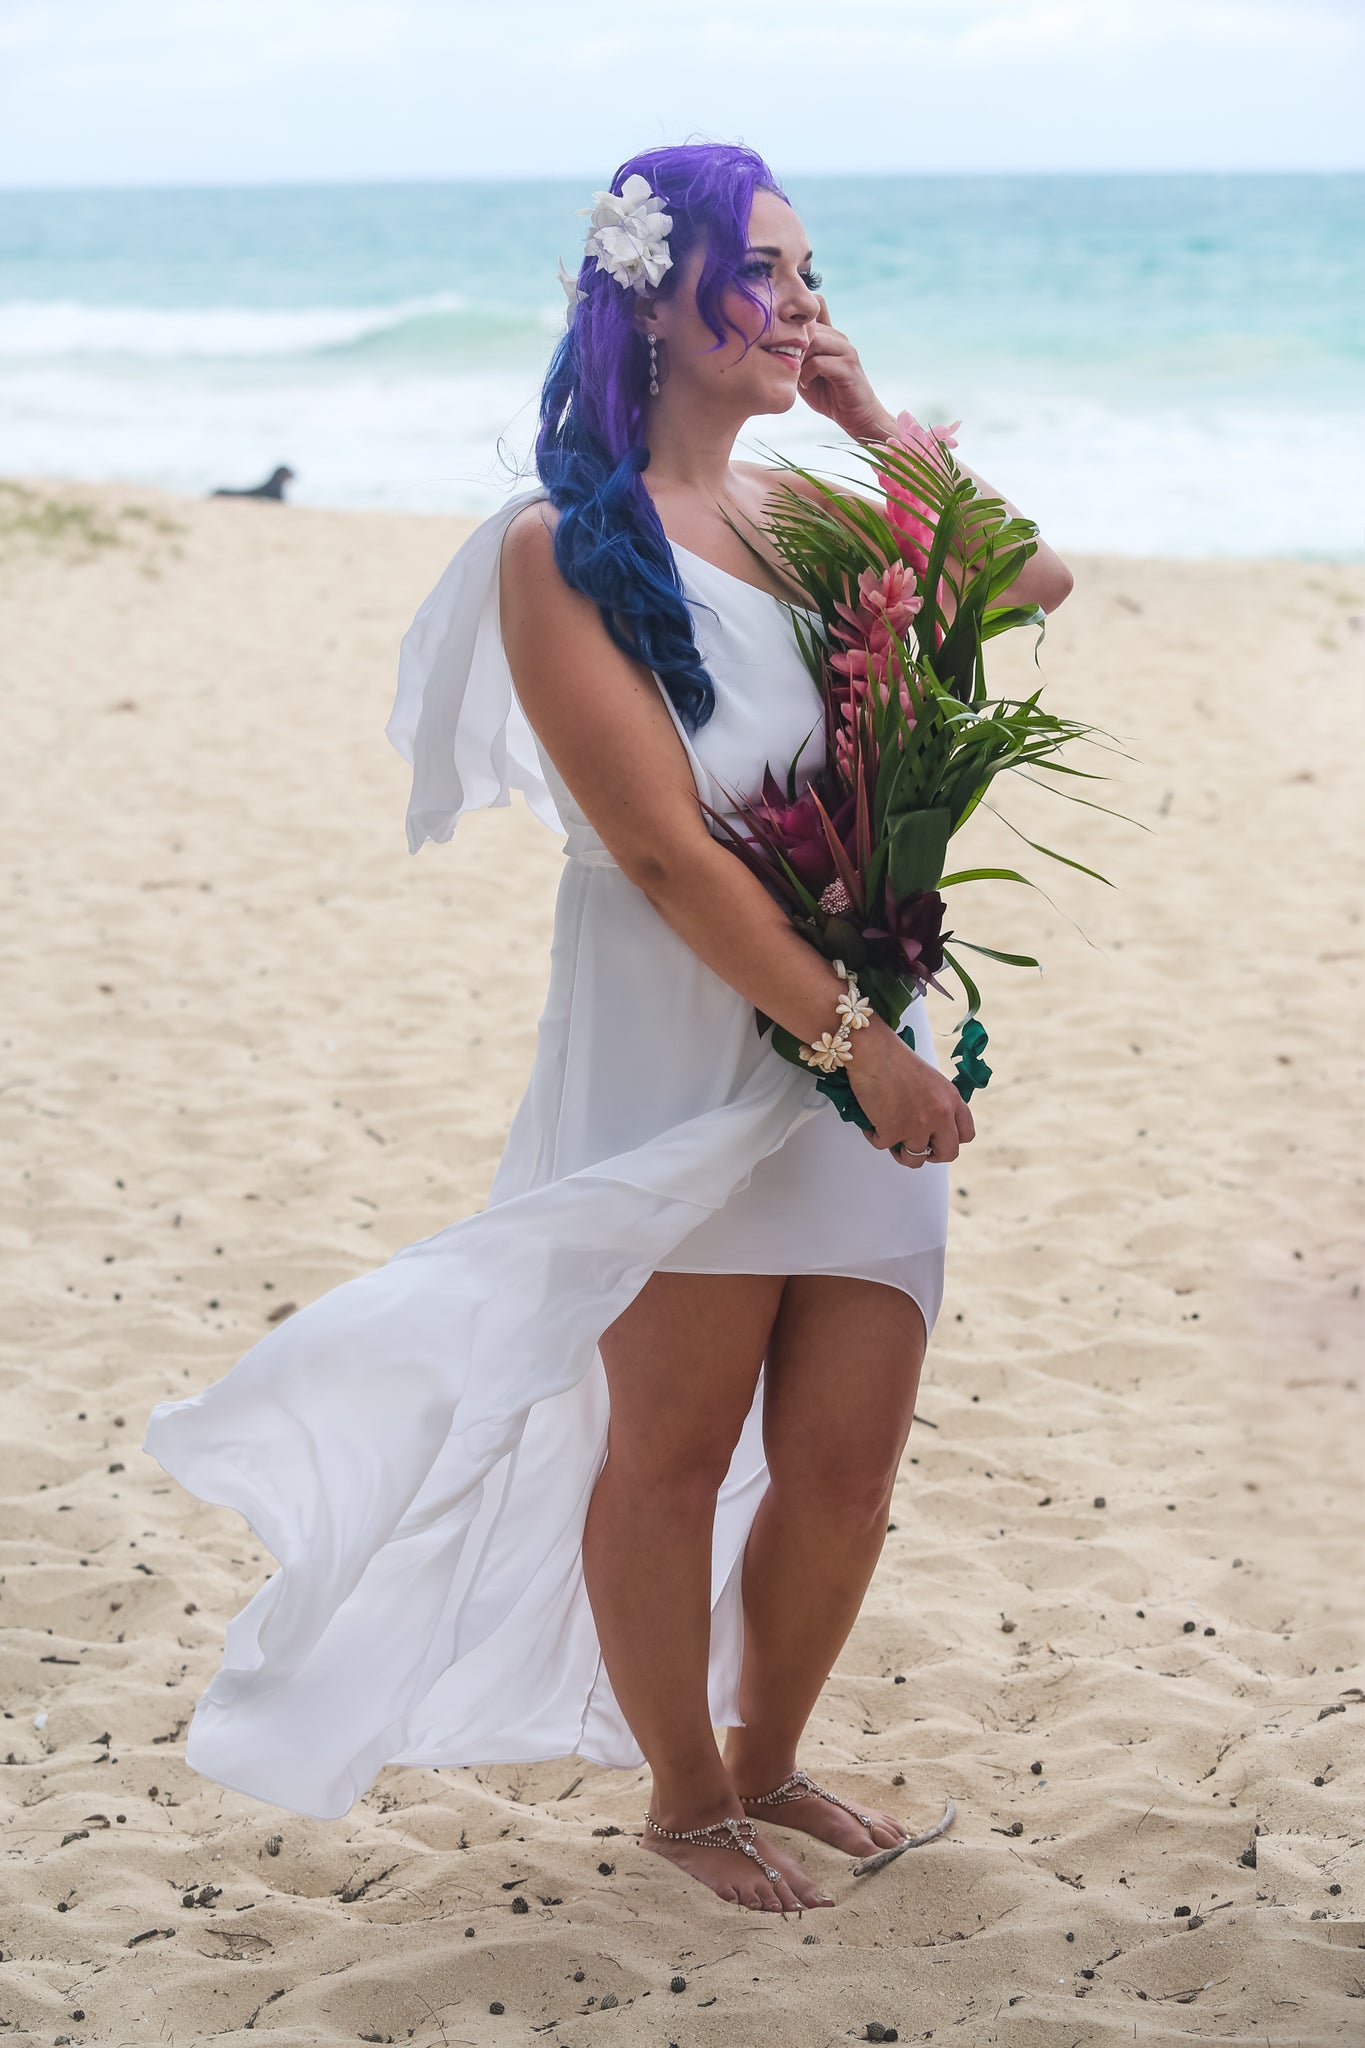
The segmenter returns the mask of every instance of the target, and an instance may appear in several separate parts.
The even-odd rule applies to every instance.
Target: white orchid
[[[591,216],[591,228],[585,243],[585,256],[596,256],[598,270],[607,272],[617,283],[642,293],[657,285],[673,262],[666,242],[673,223],[643,175],[631,174],[619,195],[606,190],[593,193],[594,206],[578,210]]]
[[[558,261],[558,276],[570,309],[588,296],[578,285],[576,275],[567,271],[561,257]]]

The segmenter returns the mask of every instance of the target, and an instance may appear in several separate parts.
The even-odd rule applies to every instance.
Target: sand
[[[38,486],[0,491],[0,673],[4,719],[3,1336],[4,1891],[0,2039],[27,2042],[545,2044],[837,2044],[879,2022],[905,2040],[1058,2048],[1116,2042],[1338,2043],[1365,2040],[1365,1868],[1362,1863],[1360,1127],[1361,905],[1349,864],[1361,799],[1365,566],[1086,559],[1042,650],[1052,701],[1108,726],[1129,751],[1097,794],[1135,824],[1017,792],[1006,809],[1114,878],[1112,891],[1043,861],[985,819],[975,850],[1022,857],[1056,903],[993,884],[957,910],[967,936],[1044,953],[1045,977],[987,968],[995,1081],[979,1103],[981,1138],[955,1171],[949,1287],[878,1578],[813,1723],[803,1760],[846,1794],[896,1802],[919,1825],[958,1800],[954,1833],[868,1879],[811,1845],[838,1909],[785,1923],[728,1909],[637,1847],[642,1781],[573,1763],[465,1773],[389,1769],[344,1822],[313,1823],[219,1790],[183,1763],[185,1720],[218,1661],[224,1624],[272,1567],[241,1521],[183,1495],[138,1448],[148,1407],[218,1377],[275,1316],[481,1204],[531,1059],[560,847],[520,806],[471,819],[453,845],[410,860],[402,840],[405,769],[382,741],[400,632],[462,534],[457,521],[178,500],[139,489]]]

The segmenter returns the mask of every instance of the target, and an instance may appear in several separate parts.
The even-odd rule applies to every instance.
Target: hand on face
[[[895,424],[873,391],[856,349],[846,335],[832,325],[824,294],[816,293],[820,309],[802,365],[798,386],[799,395],[816,411],[831,420],[854,439],[885,438]]]

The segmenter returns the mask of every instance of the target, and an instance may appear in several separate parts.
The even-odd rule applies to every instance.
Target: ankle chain
[[[744,1805],[778,1806],[808,1797],[815,1797],[842,1808],[857,1818],[861,1825],[870,1830],[873,1824],[873,1817],[819,1785],[802,1770],[796,1770],[775,1789],[760,1795],[740,1795]]]
[[[755,1847],[757,1827],[751,1819],[730,1817],[696,1829],[679,1831],[665,1829],[656,1822],[650,1812],[646,1811],[644,1817],[647,1828],[662,1839],[690,1843],[700,1847],[734,1849],[758,1863],[771,1883],[775,1885],[781,1881],[781,1873],[769,1865]]]

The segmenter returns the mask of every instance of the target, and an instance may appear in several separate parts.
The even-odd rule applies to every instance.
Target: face
[[[770,192],[757,192],[750,211],[745,281],[761,302],[757,307],[735,288],[728,289],[721,304],[734,329],[721,348],[696,310],[695,293],[705,259],[704,245],[694,246],[681,266],[677,287],[667,298],[641,304],[639,325],[657,335],[666,348],[668,401],[717,408],[743,416],[786,412],[795,403],[801,361],[820,312],[808,238],[800,221],[788,204]],[[772,309],[765,332],[762,306]]]

